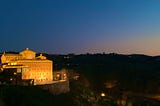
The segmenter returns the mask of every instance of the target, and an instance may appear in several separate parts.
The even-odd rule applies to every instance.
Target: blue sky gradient
[[[20,51],[27,47],[31,48],[37,52],[58,53],[62,54],[73,53],[79,54],[82,53],[100,53],[104,52],[108,53],[113,52],[126,54],[130,54],[134,53],[139,54],[160,55],[160,17],[160,0],[0,0],[0,35],[1,39],[0,44],[0,51]]]

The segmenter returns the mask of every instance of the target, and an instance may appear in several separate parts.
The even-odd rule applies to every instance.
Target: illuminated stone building
[[[53,81],[53,73],[52,64],[53,64],[51,60],[46,59],[46,57],[41,55],[36,57],[36,52],[29,50],[31,49],[25,48],[27,49],[23,51],[18,54],[3,53],[1,57],[1,59],[2,69],[15,68],[17,68],[17,73],[20,72],[22,73],[22,80],[32,79],[34,80],[34,83],[35,85],[48,83]]]

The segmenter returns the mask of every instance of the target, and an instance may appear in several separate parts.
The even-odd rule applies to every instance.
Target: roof
[[[22,56],[19,54],[8,53],[5,53],[1,55],[10,56]]]
[[[33,52],[31,53],[37,53],[33,51],[28,48],[26,48],[26,49],[20,52],[20,54],[24,52],[31,52],[29,53]]]

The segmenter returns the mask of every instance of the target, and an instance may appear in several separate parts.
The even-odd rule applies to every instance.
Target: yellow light
[[[106,96],[105,93],[101,93],[102,98],[103,97]]]
[[[63,74],[64,78],[65,81],[67,78],[66,74]]]
[[[14,76],[15,75],[18,73],[14,72]]]
[[[60,74],[55,75],[58,77],[60,77]]]
[[[17,63],[15,62],[10,62],[12,63],[8,63],[8,65],[17,65]]]

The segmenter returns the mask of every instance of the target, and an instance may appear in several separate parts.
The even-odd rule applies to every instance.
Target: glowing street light
[[[102,97],[106,96],[104,92],[102,92],[101,95]]]

